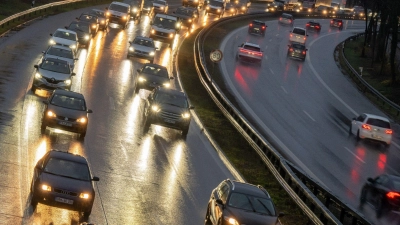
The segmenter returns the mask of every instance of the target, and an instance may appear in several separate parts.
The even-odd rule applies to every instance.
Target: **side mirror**
[[[98,177],[94,176],[92,179],[92,181],[99,181],[100,179]]]
[[[308,49],[305,49],[305,51],[308,51]]]
[[[50,36],[53,36],[52,32],[51,34],[50,32]]]
[[[352,120],[356,120],[355,116],[353,119],[352,117]]]
[[[374,179],[369,177],[368,179],[367,177],[367,181],[371,183],[374,183],[375,182]]]
[[[190,106],[189,109],[194,109],[195,107],[194,106]]]
[[[88,108],[87,113],[93,113],[93,112],[90,108],[89,110]]]
[[[71,72],[71,76],[75,76],[77,74],[73,72],[72,74]]]
[[[278,217],[282,217],[286,214],[284,212],[280,212],[278,215]]]
[[[308,34],[305,36],[310,36]]]
[[[217,199],[216,202],[217,204],[224,205],[221,199]]]
[[[42,102],[47,105],[49,104],[48,100],[43,100]]]
[[[38,65],[34,65],[34,68],[38,69],[39,68]]]
[[[80,18],[76,17],[77,20],[80,20],[78,19]]]

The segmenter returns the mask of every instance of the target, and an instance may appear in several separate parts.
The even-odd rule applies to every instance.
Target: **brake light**
[[[282,18],[279,18],[279,20],[282,20]]]
[[[330,23],[333,23],[333,21],[330,21]]]
[[[290,37],[293,37],[293,34],[290,34]]]
[[[262,25],[262,29],[265,29],[267,27],[263,26]]]
[[[387,197],[392,199],[396,197],[400,197],[400,194],[396,192],[388,192],[386,195]]]
[[[367,130],[371,130],[371,127],[369,125],[365,124],[364,125],[363,123],[362,128]]]
[[[293,48],[290,48],[289,51],[292,52],[293,50]]]
[[[390,129],[388,129],[384,131],[386,132],[384,133],[388,134],[392,134],[394,132]]]
[[[248,26],[252,27],[254,25],[252,23]]]
[[[317,26],[316,25],[316,29],[319,29],[321,27]]]
[[[291,21],[293,20],[289,20],[289,23],[293,22]]]
[[[339,26],[340,25],[343,23],[339,22]]]
[[[306,51],[303,51],[302,54],[305,55],[306,53]]]
[[[306,40],[306,37],[304,37],[304,40]]]
[[[262,56],[262,53],[260,52],[250,51],[242,48],[241,50],[240,48],[240,52],[252,55]]]
[[[310,24],[306,24],[307,27],[311,25]]]

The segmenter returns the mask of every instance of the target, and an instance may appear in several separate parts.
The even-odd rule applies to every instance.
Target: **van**
[[[130,13],[131,13],[130,6],[129,4],[124,3],[120,2],[116,2],[114,1],[105,9],[107,10],[106,15],[108,17],[109,21],[109,23],[114,23],[118,24],[124,29],[126,28],[131,16]]]
[[[154,40],[158,40],[162,42],[170,44],[171,49],[175,39],[181,28],[181,22],[180,22],[178,17],[170,15],[158,13],[159,14],[156,14],[151,22],[151,28],[149,37],[153,39]]]

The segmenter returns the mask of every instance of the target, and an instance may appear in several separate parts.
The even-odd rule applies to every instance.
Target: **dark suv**
[[[182,130],[182,135],[185,139],[188,132],[191,119],[190,109],[195,108],[189,105],[186,94],[182,92],[177,90],[169,89],[162,87],[157,87],[151,93],[146,100],[144,111],[144,133],[147,133],[152,123],[153,124],[158,125],[174,129]]]
[[[138,73],[136,77],[136,82],[135,93],[138,93],[140,89],[152,90],[156,87],[161,86],[168,88],[171,86],[170,83],[170,79],[173,79],[173,77],[169,77],[169,74],[167,68],[163,66],[157,64],[149,63],[145,63],[141,68],[137,70]]]
[[[268,192],[260,185],[256,186],[251,184],[234,181],[227,179],[222,182],[212,191],[207,210],[205,220],[205,224],[209,225],[220,224],[240,224],[263,225],[274,225],[278,224],[278,217],[285,215],[282,213],[277,214],[274,204]]]
[[[309,30],[315,31],[319,33],[321,30],[321,24],[319,22],[315,21],[310,21],[308,22],[307,22],[306,26],[306,30],[309,31],[311,31]]]
[[[335,18],[331,20],[330,23],[330,27],[338,27],[340,31],[341,30],[343,29],[343,21],[341,19],[337,19]]]
[[[266,26],[265,22],[257,20],[253,20],[249,25],[248,32],[250,34],[258,34],[263,36],[264,38],[267,25]]]

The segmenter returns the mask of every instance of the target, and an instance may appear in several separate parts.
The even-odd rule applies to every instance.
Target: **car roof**
[[[88,165],[86,158],[80,155],[75,154],[67,152],[60,151],[58,150],[53,149],[49,152],[49,156],[52,157],[66,160],[71,161],[77,162]]]
[[[56,48],[70,51],[72,52],[72,49],[68,47],[59,45],[49,45],[48,49],[52,48]]]
[[[264,190],[255,185],[247,183],[236,181],[231,181],[234,185],[234,192],[238,192],[240,193],[247,194],[259,197],[267,198],[271,198],[270,197],[268,193],[264,188]],[[229,181],[228,182],[229,184]]]
[[[186,94],[183,92],[175,89],[167,88],[159,86],[155,88],[157,89],[156,90],[160,92],[171,94],[178,95],[186,98]]]
[[[65,90],[60,89],[56,89],[52,92],[55,94],[59,94],[71,97],[84,99],[84,97],[81,93]]]
[[[60,31],[69,33],[78,34],[76,32],[62,28],[59,28],[55,31]]]
[[[160,13],[158,13],[154,16],[156,17],[160,17],[168,19],[173,19],[178,20],[178,17],[171,15],[164,14]]]
[[[282,17],[283,16],[293,17],[293,15],[286,13],[282,13]]]
[[[122,5],[123,6],[130,7],[130,5],[126,3],[118,2],[114,1],[110,4]]]
[[[386,118],[381,116],[365,113],[364,114],[369,118],[379,119],[385,121],[386,121],[390,123],[390,121]]]
[[[263,21],[257,20],[253,20],[252,23],[259,24],[265,25],[264,24],[266,23]]]
[[[257,44],[252,43],[248,42],[244,42],[244,46],[245,45],[256,47],[259,48],[261,47]]]
[[[298,29],[305,30],[307,29],[300,27],[293,27],[292,31],[293,30]]]

